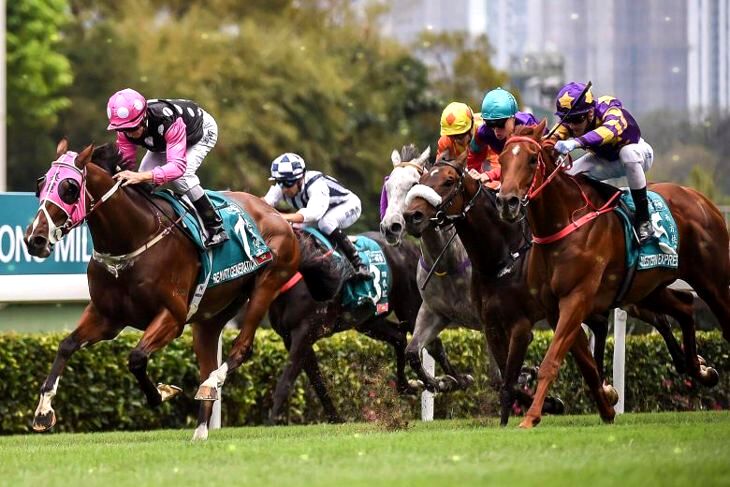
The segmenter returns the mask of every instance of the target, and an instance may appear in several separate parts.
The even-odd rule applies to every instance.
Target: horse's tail
[[[344,282],[343,277],[346,273],[345,263],[340,259],[334,257],[333,252],[320,244],[315,237],[306,232],[296,231],[301,253],[299,269],[311,295],[317,301],[327,301],[333,299],[340,291]]]

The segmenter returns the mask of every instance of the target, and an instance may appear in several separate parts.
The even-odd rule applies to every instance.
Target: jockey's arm
[[[615,107],[606,111],[603,117],[602,124],[595,129],[577,138],[582,147],[597,147],[608,143],[621,135],[628,125],[621,109]]]
[[[325,214],[329,208],[330,199],[328,186],[323,177],[313,183],[307,190],[308,192],[309,200],[306,207],[299,209],[296,213],[302,216],[302,223],[311,224],[319,221]]]
[[[117,132],[116,141],[117,146],[122,157],[123,170],[133,170],[136,165],[136,160],[137,146],[133,143],[121,132]]]
[[[160,185],[180,178],[184,173],[187,167],[187,159],[186,150],[187,146],[186,133],[186,126],[182,118],[178,118],[169,128],[165,134],[166,146],[166,164],[153,168],[152,173],[152,180],[155,185]]]
[[[554,130],[553,135],[549,138],[556,140],[566,140],[570,138],[571,138],[569,130],[566,126],[561,124]]]
[[[275,184],[270,187],[265,196],[262,197],[263,200],[272,207],[276,208],[277,204],[283,200],[283,193],[281,187],[277,184]]]

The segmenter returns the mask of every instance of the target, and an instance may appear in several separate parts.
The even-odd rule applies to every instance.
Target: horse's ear
[[[533,135],[537,138],[538,142],[542,138],[545,133],[545,129],[547,124],[547,119],[543,118],[540,123],[536,126]]]
[[[393,150],[392,154],[391,155],[391,159],[394,166],[398,166],[401,162],[401,160],[399,152],[397,150]]]
[[[79,169],[83,169],[90,160],[94,149],[94,145],[90,144],[80,152],[76,159],[75,164]]]
[[[57,158],[61,158],[59,157],[64,154],[68,151],[68,141],[66,137],[62,137],[64,138],[61,138],[57,145],[56,152]]]
[[[429,161],[430,155],[430,146],[427,146],[425,150],[423,151],[415,162],[417,164],[422,167],[424,167],[427,162]]]

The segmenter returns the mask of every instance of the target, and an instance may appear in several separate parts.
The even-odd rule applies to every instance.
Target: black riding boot
[[[352,265],[354,269],[354,273],[351,279],[362,280],[374,279],[373,277],[361,260],[356,248],[342,230],[338,228],[333,231],[328,237],[335,246],[345,255]]]
[[[201,218],[208,234],[205,244],[206,247],[212,247],[223,243],[229,239],[227,233],[223,227],[223,221],[214,208],[207,195],[205,195],[192,203],[194,206]]]
[[[650,218],[648,207],[647,191],[646,187],[636,190],[632,189],[631,192],[632,197],[636,209],[635,216],[635,225],[636,231],[640,244],[644,243],[652,237],[654,233]]]

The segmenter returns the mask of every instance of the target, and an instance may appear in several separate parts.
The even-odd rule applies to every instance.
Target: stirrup
[[[225,230],[221,228],[220,230],[215,233],[212,233],[206,240],[204,244],[206,248],[214,247],[223,243],[228,240],[229,240],[229,236]]]
[[[636,228],[636,232],[640,245],[642,245],[654,237],[654,230],[651,222],[647,220],[639,223]]]

